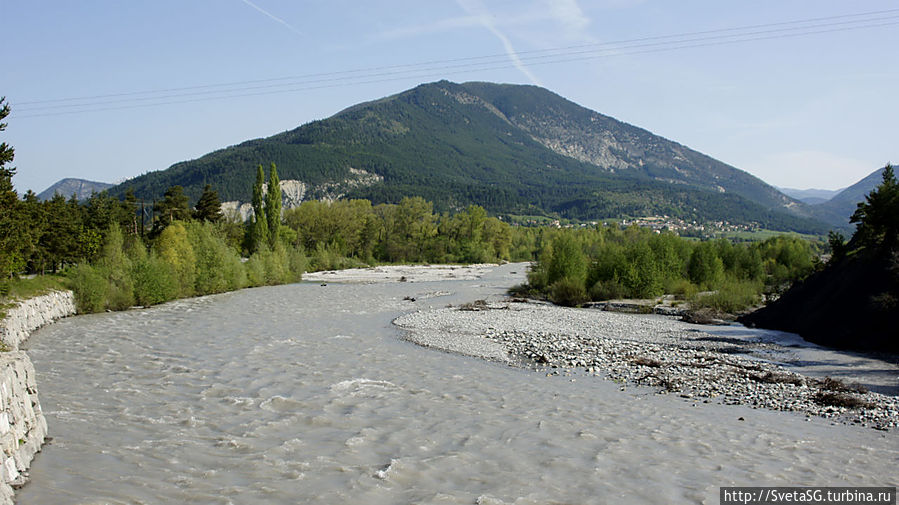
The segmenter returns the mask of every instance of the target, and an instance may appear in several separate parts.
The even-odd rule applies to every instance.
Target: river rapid
[[[17,504],[262,504],[341,503],[390,504],[718,503],[719,486],[749,485],[896,486],[899,449],[896,433],[843,425],[795,414],[692,402],[641,388],[626,388],[600,378],[555,376],[419,347],[406,341],[390,321],[405,312],[495,296],[524,278],[520,264],[491,269],[481,280],[373,284],[301,283],[179,301],[148,309],[68,318],[34,333],[26,345],[36,369],[41,402],[54,439],[33,462],[30,483],[17,493]]]

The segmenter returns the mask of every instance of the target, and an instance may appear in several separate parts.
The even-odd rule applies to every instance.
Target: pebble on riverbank
[[[671,318],[642,316],[530,303],[492,303],[481,305],[477,311],[446,308],[409,314],[396,318],[395,324],[410,331],[408,339],[418,344],[542,371],[550,375],[581,373],[600,376],[619,383],[655,387],[660,394],[673,394],[698,403],[717,403],[800,413],[885,430],[899,428],[899,398],[861,390],[837,381],[804,376],[778,365],[746,356],[747,351],[779,346],[750,340],[720,337],[689,328]]]

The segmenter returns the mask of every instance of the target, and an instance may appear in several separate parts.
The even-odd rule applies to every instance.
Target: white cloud
[[[585,14],[576,0],[543,0],[542,2],[547,10],[552,16],[558,22],[570,33],[582,34],[586,31],[590,24],[590,20]]]

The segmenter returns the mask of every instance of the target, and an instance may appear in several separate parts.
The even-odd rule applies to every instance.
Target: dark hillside
[[[873,255],[867,253],[848,258],[813,275],[786,293],[776,302],[742,318],[741,322],[747,325],[797,333],[807,340],[823,345],[839,348],[899,352],[899,306],[896,302],[895,289],[899,282],[899,270],[895,256]]]
[[[880,173],[882,182],[858,204],[851,220],[858,226],[849,244],[844,244],[841,236],[831,235],[830,241],[834,257],[821,271],[794,285],[778,300],[742,318],[744,324],[798,333],[806,340],[838,348],[899,352],[899,186],[891,166],[887,165]]]

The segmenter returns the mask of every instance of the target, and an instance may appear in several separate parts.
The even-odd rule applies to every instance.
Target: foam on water
[[[498,293],[521,280],[510,276],[511,265],[477,281],[320,286],[312,283],[255,289],[124,313],[71,318],[39,330],[27,344],[38,373],[41,400],[54,440],[33,462],[31,483],[18,493],[18,504],[155,503],[236,504],[356,503],[379,504],[408,503],[484,504],[718,502],[719,485],[896,485],[897,434],[829,423],[793,414],[692,402],[635,387],[621,393],[619,385],[598,379],[553,377],[480,360],[424,349],[402,340],[390,321],[403,312],[429,306],[402,298],[441,292],[441,302],[456,304]]]

